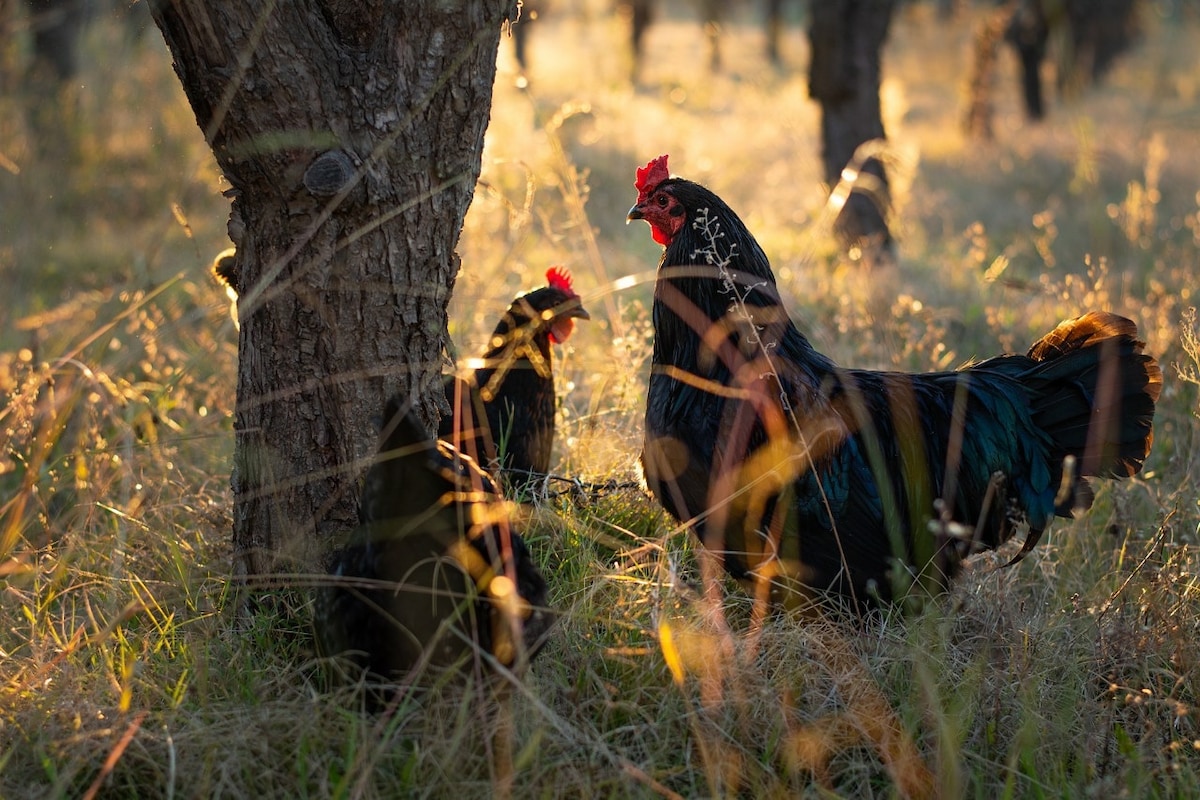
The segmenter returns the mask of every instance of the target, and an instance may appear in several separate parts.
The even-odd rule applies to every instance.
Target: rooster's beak
[[[627,224],[635,220],[644,219],[640,204],[632,207],[627,214],[626,220]]]
[[[547,320],[552,319],[576,319],[591,320],[590,315],[582,304],[582,299],[577,296],[571,298],[561,305],[556,307],[549,311],[542,313],[542,317]]]

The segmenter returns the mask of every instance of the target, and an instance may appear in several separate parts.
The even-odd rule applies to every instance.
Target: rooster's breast
[[[651,376],[648,394],[642,462],[648,486],[668,511],[679,521],[688,521],[707,508],[709,486],[718,440],[718,430],[723,408],[723,399],[667,375],[656,374]]]

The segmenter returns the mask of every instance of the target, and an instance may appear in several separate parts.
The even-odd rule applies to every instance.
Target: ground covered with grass
[[[1015,78],[997,85],[996,140],[971,142],[958,133],[972,15],[941,23],[921,4],[898,15],[885,56],[884,100],[899,258],[873,271],[834,254],[819,176],[817,111],[805,94],[805,38],[794,25],[783,42],[787,70],[774,70],[760,55],[761,31],[749,13],[726,24],[725,72],[707,72],[702,30],[682,4],[650,31],[642,84],[630,87],[619,21],[595,1],[542,20],[532,43],[529,85],[520,89],[505,41],[480,185],[464,231],[451,330],[462,357],[478,354],[500,311],[555,263],[568,265],[592,315],[556,358],[562,407],[553,496],[528,511],[528,541],[549,580],[559,624],[525,679],[482,688],[423,675],[382,715],[365,714],[353,689],[331,689],[312,647],[306,591],[283,586],[257,614],[240,616],[230,575],[230,470],[237,335],[208,263],[226,245],[224,186],[154,32],[137,41],[103,19],[86,34],[83,77],[61,97],[48,136],[35,99],[13,89],[0,98],[0,271],[8,291],[0,331],[0,797],[310,797],[999,796],[1193,797],[1200,793],[1200,558],[1196,421],[1200,331],[1192,309],[1200,259],[1198,22],[1150,15],[1144,41],[1102,85],[1031,127],[1020,118]],[[1015,550],[976,557],[948,598],[856,628],[783,614],[760,619],[740,586],[703,582],[704,560],[688,537],[634,483],[651,332],[648,310],[658,249],[642,227],[625,227],[635,167],[666,151],[677,173],[709,184],[745,218],[772,259],[791,315],[820,348],[845,365],[927,371],[1026,346],[1061,319],[1102,307],[1134,318],[1165,373],[1152,456],[1136,479],[1103,488],[1087,516],[1055,524],[1037,550],[1017,567],[1001,568]]]

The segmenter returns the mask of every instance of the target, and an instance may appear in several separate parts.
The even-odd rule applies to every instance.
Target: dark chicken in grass
[[[571,283],[569,271],[556,265],[546,272],[547,285],[516,298],[495,327],[480,366],[466,379],[448,379],[444,386],[452,413],[442,419],[438,434],[485,465],[498,464],[510,486],[523,488],[549,471],[555,429],[556,399],[554,386],[551,344],[565,342],[573,331],[575,319],[590,319]]]
[[[652,312],[655,331],[642,460],[650,489],[674,517],[691,525],[704,545],[721,556],[729,573],[741,579],[769,579],[806,597],[833,595],[861,608],[898,597],[916,584],[935,592],[944,588],[968,553],[1001,545],[1023,524],[1029,528],[1019,558],[1035,545],[1052,519],[1089,506],[1094,496],[1089,477],[1124,478],[1138,473],[1151,448],[1153,416],[1163,377],[1154,358],[1144,353],[1133,321],[1098,311],[1062,323],[1021,355],[1003,355],[946,372],[915,374],[844,369],[816,351],[790,320],[782,304],[767,257],[739,217],[714,193],[694,182],[669,176],[665,155],[637,171],[638,198],[627,219],[647,221],[654,240],[665,247],[659,267]]]
[[[386,407],[378,455],[366,474],[360,505],[360,524],[344,547],[333,555],[329,582],[319,590],[314,617],[318,643],[324,656],[345,655],[377,679],[396,680],[421,664],[444,666],[464,663],[473,653],[488,653],[505,666],[515,666],[535,654],[551,621],[546,606],[546,584],[509,519],[509,509],[489,475],[447,443],[433,439],[401,398],[393,398]]]

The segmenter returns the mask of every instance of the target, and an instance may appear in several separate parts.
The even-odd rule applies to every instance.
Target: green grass
[[[84,70],[51,152],[35,147],[27,97],[0,96],[0,269],[10,293],[0,320],[0,641],[0,797],[231,797],[404,797],[897,796],[897,786],[967,797],[1191,797],[1200,792],[1196,686],[1200,685],[1200,480],[1196,418],[1200,345],[1191,308],[1200,267],[1197,25],[1151,21],[1145,45],[1121,63],[1107,84],[1033,128],[1019,121],[1015,81],[998,87],[996,142],[965,142],[957,131],[969,19],[942,29],[920,9],[898,17],[886,58],[885,112],[893,150],[899,264],[875,274],[834,257],[822,204],[815,109],[805,96],[803,36],[793,28],[784,44],[793,71],[777,74],[758,56],[758,27],[734,20],[723,74],[705,72],[700,27],[669,15],[650,33],[645,86],[627,86],[617,23],[589,2],[590,19],[547,16],[533,46],[532,89],[517,91],[505,41],[481,184],[465,227],[451,329],[462,356],[478,354],[501,309],[555,262],[568,265],[593,317],[556,356],[563,405],[557,472],[580,483],[532,512],[526,530],[562,618],[525,680],[497,689],[428,681],[400,696],[392,714],[366,715],[354,690],[329,687],[311,645],[304,594],[283,591],[253,614],[237,616],[229,543],[236,334],[207,262],[226,246],[224,188],[156,36],[132,45],[105,22],[87,34]],[[1138,478],[1102,489],[1089,515],[1057,523],[1021,566],[1000,570],[1013,550],[974,559],[951,596],[907,617],[890,616],[859,632],[785,614],[757,620],[750,597],[725,580],[707,581],[703,554],[633,482],[649,356],[651,276],[659,253],[642,227],[624,227],[635,167],[666,151],[678,173],[707,182],[744,216],[772,258],[793,317],[826,353],[851,366],[930,369],[1025,346],[1060,319],[1102,306],[1133,317],[1165,369],[1152,458]]]

